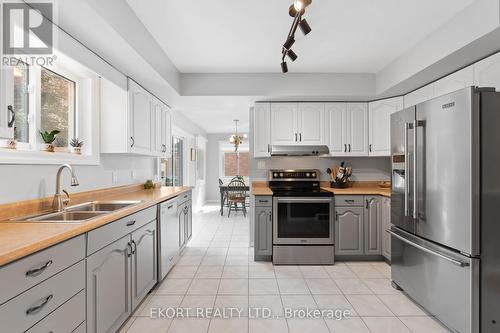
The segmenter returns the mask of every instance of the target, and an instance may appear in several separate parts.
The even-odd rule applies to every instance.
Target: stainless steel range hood
[[[328,146],[324,145],[272,145],[270,151],[272,156],[316,156],[327,155],[329,154],[329,150]]]

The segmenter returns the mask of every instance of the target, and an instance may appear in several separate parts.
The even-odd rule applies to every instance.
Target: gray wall
[[[61,185],[71,193],[102,188],[143,182],[147,179],[152,179],[155,172],[155,163],[153,158],[149,157],[118,155],[101,155],[101,164],[96,166],[74,166],[78,178],[80,183],[79,187],[70,187],[69,182],[70,178],[67,170],[63,172]],[[58,167],[57,165],[27,165],[0,165],[0,203],[5,203],[23,200],[35,199],[54,195],[55,187],[56,174]],[[113,182],[113,171],[115,171],[117,176],[117,182]],[[132,178],[132,171],[135,171],[135,178]]]

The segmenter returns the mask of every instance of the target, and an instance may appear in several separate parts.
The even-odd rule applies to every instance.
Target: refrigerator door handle
[[[418,199],[417,172],[418,163],[417,158],[417,130],[419,123],[417,120],[415,120],[412,127],[413,127],[413,133],[414,131],[413,140],[413,145],[414,149],[413,154],[413,217],[417,222],[418,220],[418,202],[417,197]]]
[[[462,267],[466,267],[471,265],[469,263],[460,261],[450,257],[443,254],[430,249],[416,243],[396,233],[391,230],[387,230],[388,233],[402,241],[416,248],[425,252],[439,257],[450,262],[455,265]]]
[[[405,123],[404,146],[405,157],[404,162],[405,171],[404,188],[404,211],[405,217],[410,215],[409,214],[409,176],[408,149],[408,132],[410,128],[410,123],[406,122],[408,123]]]

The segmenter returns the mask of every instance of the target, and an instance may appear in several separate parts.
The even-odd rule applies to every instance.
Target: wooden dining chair
[[[244,216],[246,217],[246,207],[245,203],[247,195],[246,194],[246,186],[244,182],[238,179],[234,179],[228,184],[227,195],[227,201],[229,206],[228,219],[230,216],[232,209],[238,210],[238,204],[241,204]]]

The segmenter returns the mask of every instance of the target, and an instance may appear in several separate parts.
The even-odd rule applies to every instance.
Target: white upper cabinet
[[[434,83],[434,95],[439,96],[444,95],[463,88],[471,86],[474,84],[474,73],[473,66],[470,66],[451,74],[439,80]]]
[[[435,88],[434,83],[432,83],[416,90],[404,96],[404,108],[409,107],[420,103],[433,98],[436,96],[435,93]]]
[[[255,158],[270,157],[269,145],[271,144],[271,103],[256,103],[254,108],[253,117],[253,153]]]
[[[162,110],[161,129],[161,139],[163,146],[163,151],[161,156],[167,158],[172,156],[172,116],[170,110],[167,106],[163,104]]]
[[[347,113],[347,103],[325,103],[325,110],[327,121],[328,143],[330,155],[339,156],[343,156],[347,154]]]
[[[131,151],[140,154],[150,155],[152,151],[152,139],[151,135],[153,97],[150,93],[129,78],[128,83],[130,130]]]
[[[367,103],[347,103],[347,143],[348,147],[347,151],[350,156],[368,156],[368,107]]]
[[[327,143],[326,137],[325,120],[325,103],[271,103],[271,144],[276,145],[321,145]]]
[[[474,64],[474,85],[481,87],[495,87],[498,92],[500,89],[500,52],[493,55]]]
[[[327,122],[328,143],[331,156],[368,156],[368,109],[366,103],[326,103],[325,106]]]
[[[283,145],[298,144],[298,128],[297,119],[298,103],[271,103],[271,144],[276,145]]]
[[[326,143],[325,134],[325,107],[324,103],[299,103],[298,114],[298,125],[299,143],[306,145],[322,145]]]
[[[167,105],[153,96],[143,88],[129,78],[128,85],[128,91],[105,79],[101,79],[101,153],[129,153],[143,155],[149,155],[161,157],[168,157],[171,153],[171,115]]]
[[[383,100],[381,100],[369,103],[369,156],[390,156],[391,151],[390,142],[390,118],[391,114],[400,110],[403,108],[403,97],[397,97]]]

